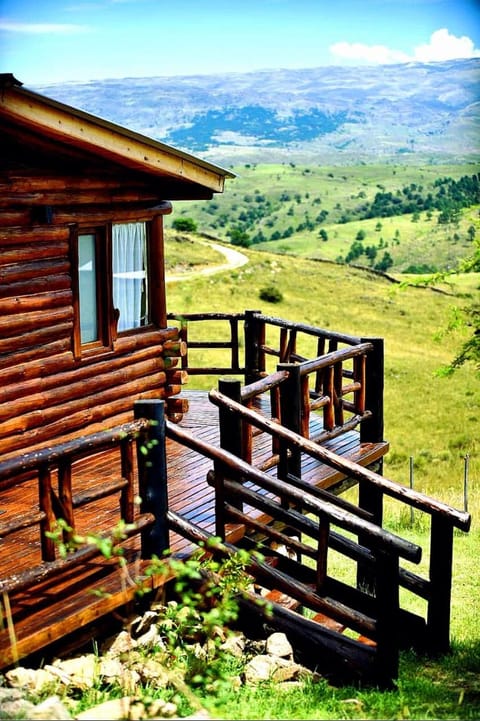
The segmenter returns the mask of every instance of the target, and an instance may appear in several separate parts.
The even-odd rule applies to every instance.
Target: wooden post
[[[302,387],[300,371],[300,365],[292,363],[283,363],[277,365],[277,371],[288,371],[289,376],[280,386],[280,397],[281,421],[282,425],[300,435],[302,434]],[[281,443],[278,471],[278,475],[280,479],[286,480],[289,473],[301,479],[301,451],[296,448],[291,448],[289,455],[286,443]]]
[[[265,341],[265,324],[256,317],[262,311],[256,310],[245,310],[244,334],[245,340],[245,384],[247,385],[260,379],[265,370],[265,356],[261,348]]]
[[[368,342],[373,344],[373,350],[367,354],[365,378],[365,405],[366,409],[371,411],[372,415],[369,419],[362,423],[360,429],[360,438],[361,442],[371,442],[375,443],[383,441],[384,427],[384,342],[382,338],[362,338],[361,343]]]
[[[383,441],[384,425],[384,404],[383,400],[384,380],[384,343],[382,338],[361,338],[362,342],[369,342],[373,344],[373,350],[367,354],[367,358],[365,374],[365,408],[371,411],[372,416],[360,425],[360,439],[361,443],[369,442],[376,443]],[[359,507],[373,514],[373,522],[381,526],[383,522],[383,495],[382,490],[367,482],[360,481],[359,488],[358,503]],[[375,594],[375,585],[373,576],[359,562],[357,572],[357,585],[370,593]],[[381,474],[383,469],[383,458],[378,463],[376,471]],[[359,543],[368,547],[368,541],[359,535]]]
[[[220,447],[238,457],[243,459],[243,423],[241,417],[220,405],[219,412],[220,436]],[[219,391],[236,402],[241,403],[241,384],[240,380],[231,378],[219,379],[218,386]],[[237,499],[233,498],[227,498],[229,503],[242,511],[243,503]]]
[[[144,559],[150,558],[154,555],[160,557],[169,547],[169,534],[167,518],[168,500],[166,454],[165,415],[164,401],[152,399],[134,401],[134,413],[135,419],[145,418],[153,422],[147,433],[137,438],[137,457],[139,477],[139,490],[141,501],[141,513],[153,513],[155,520],[154,524],[143,531],[141,538],[141,554]]]
[[[376,596],[377,624],[376,677],[380,686],[386,688],[392,687],[392,681],[398,677],[399,661],[399,561],[398,556],[378,550],[376,559],[377,573],[377,589]]]
[[[450,650],[450,639],[449,634],[453,552],[453,526],[449,521],[437,514],[433,514],[431,519],[430,564],[430,587],[427,616],[427,629],[429,649],[436,653],[444,653]]]
[[[38,482],[39,484],[39,504],[40,510],[45,514],[45,518],[41,521],[40,526],[42,557],[42,561],[55,561],[55,544],[54,540],[46,536],[46,532],[53,532],[56,519],[52,505],[52,487],[51,470],[47,464],[42,464],[39,470]]]

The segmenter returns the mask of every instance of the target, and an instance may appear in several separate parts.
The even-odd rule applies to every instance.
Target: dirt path
[[[199,275],[212,275],[224,271],[233,269],[245,265],[248,261],[248,257],[237,250],[212,242],[204,242],[203,244],[209,246],[225,256],[226,263],[218,265],[209,266],[202,269],[189,271],[181,274],[175,275],[166,274],[166,283],[187,279]]]

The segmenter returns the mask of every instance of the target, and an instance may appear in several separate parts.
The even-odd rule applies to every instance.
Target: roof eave
[[[40,130],[61,141],[76,146],[134,169],[154,175],[169,176],[202,186],[214,192],[223,192],[225,179],[236,177],[233,173],[167,145],[132,131],[19,86],[17,82],[4,83],[0,97],[0,112],[22,124],[36,130]]]

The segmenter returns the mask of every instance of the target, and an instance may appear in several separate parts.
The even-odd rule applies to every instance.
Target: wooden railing
[[[282,422],[296,432],[309,438],[311,413],[321,411],[323,419],[323,426],[318,432],[317,441],[326,440],[361,424],[360,432],[362,441],[379,442],[383,441],[383,387],[384,379],[383,340],[379,338],[362,338],[262,314],[258,311],[248,310],[244,313],[192,313],[181,316],[169,315],[170,319],[181,320],[180,336],[187,350],[182,359],[182,368],[190,375],[214,375],[243,376],[244,385],[243,400],[249,405],[253,405],[255,397],[270,391],[272,417],[283,418]],[[196,351],[204,350],[210,353],[214,348],[227,352],[226,363],[214,365],[192,365],[191,358]],[[215,335],[216,340],[198,339],[200,328]],[[244,343],[244,359],[239,358],[242,339]],[[282,384],[289,389],[282,392]],[[243,322],[243,340],[240,326]]]
[[[224,450],[199,439],[183,429],[166,421],[166,437],[212,459],[215,468],[208,475],[208,482],[215,487],[216,536],[226,540],[229,524],[242,524],[246,529],[242,545],[275,559],[274,567],[253,555],[249,568],[256,582],[267,588],[281,591],[315,613],[321,613],[374,641],[375,646],[366,647],[357,641],[327,632],[313,644],[311,623],[299,616],[294,617],[292,633],[303,634],[303,643],[310,644],[310,656],[319,649],[319,644],[326,643],[340,665],[357,667],[355,672],[362,673],[356,664],[360,663],[366,676],[377,683],[388,685],[398,673],[398,656],[402,626],[410,621],[408,614],[400,614],[398,595],[400,579],[398,567],[400,557],[417,564],[421,557],[421,548],[374,524],[365,513],[338,497],[276,479]],[[333,578],[328,571],[329,553],[334,550],[359,563],[367,564],[374,574],[377,586],[375,596]],[[211,545],[212,535],[180,515],[169,510],[166,514],[166,522],[170,529],[198,543],[208,543],[209,550],[230,553],[237,549],[229,544]],[[272,551],[269,541],[283,544],[297,556],[295,561]],[[369,549],[352,539],[356,534],[369,538]],[[256,412],[244,409],[250,420]],[[275,614],[267,623],[275,625]],[[259,604],[257,614],[263,613]],[[302,439],[307,445],[313,442]],[[328,660],[333,664],[333,655]]]
[[[6,538],[26,529],[34,527],[38,528],[41,553],[38,564],[12,577],[0,581],[0,591],[15,591],[27,586],[34,581],[43,580],[67,565],[83,562],[98,554],[98,548],[92,544],[80,548],[68,554],[66,560],[58,556],[58,545],[51,535],[60,519],[67,525],[62,534],[62,541],[67,544],[77,534],[76,518],[77,510],[108,496],[119,494],[118,511],[118,521],[122,520],[126,525],[122,526],[123,537],[119,536],[114,542],[119,543],[135,534],[141,534],[143,557],[151,555],[151,543],[150,538],[159,514],[155,494],[146,491],[152,460],[157,470],[161,465],[161,454],[165,452],[163,446],[158,444],[156,437],[158,423],[143,417],[148,415],[148,400],[136,403],[137,420],[106,431],[93,434],[42,450],[29,453],[0,463],[0,485],[15,477],[20,492],[23,483],[36,482],[38,487],[38,510],[29,511],[0,524],[0,538]],[[120,452],[116,460],[110,452],[109,464],[118,464],[118,477],[101,483],[94,482],[76,493],[72,480],[74,463],[116,449]],[[139,470],[139,490],[142,501],[139,515],[135,509],[134,475],[136,462]],[[149,447],[148,464],[141,448]],[[156,412],[163,412],[163,407],[154,402]],[[115,534],[113,526],[106,530],[106,535]],[[137,445],[137,461],[134,451]]]
[[[431,517],[428,578],[424,578],[406,569],[399,569],[400,584],[411,592],[427,601],[427,610],[425,625],[415,625],[416,642],[421,643],[420,638],[430,650],[447,651],[450,643],[449,637],[453,544],[454,527],[466,532],[470,529],[471,516],[450,506],[386,478],[345,458],[338,455],[234,400],[221,392],[213,390],[209,393],[210,400],[231,417],[235,417],[275,437],[280,456],[287,457],[296,453],[308,455],[356,480],[359,485],[359,506],[349,505],[350,510],[369,518],[379,529],[383,526],[383,498],[387,496],[422,512]],[[295,487],[302,494],[313,494],[332,503],[345,503],[328,492],[313,488],[301,479],[301,467],[297,463],[293,471],[290,463],[279,464],[278,474],[281,481],[289,487]],[[357,574],[357,584],[371,593],[375,594],[378,578],[360,561]],[[371,548],[370,537],[360,529],[359,542],[366,548]],[[236,489],[235,502],[230,494],[229,506],[237,505],[242,496]],[[284,506],[290,496],[286,494],[283,500]]]

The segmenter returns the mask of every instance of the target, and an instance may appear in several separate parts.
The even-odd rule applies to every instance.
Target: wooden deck
[[[135,587],[125,575],[121,576],[116,563],[98,557],[27,588],[0,595],[3,626],[0,632],[0,668],[62,639],[64,648],[73,629],[88,628],[102,617],[130,601],[135,593]],[[169,507],[209,532],[215,533],[214,500],[213,490],[206,482],[207,473],[212,467],[212,461],[168,439],[167,444],[167,466]],[[2,580],[13,579],[21,571],[41,566],[41,550],[38,525],[15,533],[0,540],[0,591]],[[190,409],[179,423],[183,428],[214,445],[219,445],[218,409],[210,403],[204,391],[181,393],[189,398]],[[0,491],[0,524],[38,509],[38,481],[28,480]],[[120,518],[119,505],[112,506],[112,496],[78,509],[75,519],[77,533],[106,533],[114,527]],[[360,445],[358,432],[351,431],[323,445],[329,449],[362,465],[369,466],[382,458],[389,448],[387,443]],[[73,483],[75,492],[81,492],[112,479],[112,450],[78,462],[74,468]],[[302,478],[314,485],[332,489],[343,480],[341,474],[310,458],[304,458],[302,465]],[[133,578],[141,577],[145,563],[139,560],[140,538],[136,536],[124,544],[129,562],[128,570]],[[270,437],[261,434],[255,441],[254,460],[258,463],[269,454]],[[173,553],[190,554],[194,549],[189,541],[173,533],[170,542]],[[6,623],[11,612],[15,629]],[[12,649],[13,634],[16,639],[16,649]],[[150,588],[156,583],[149,580]],[[93,596],[92,590],[101,593]]]

